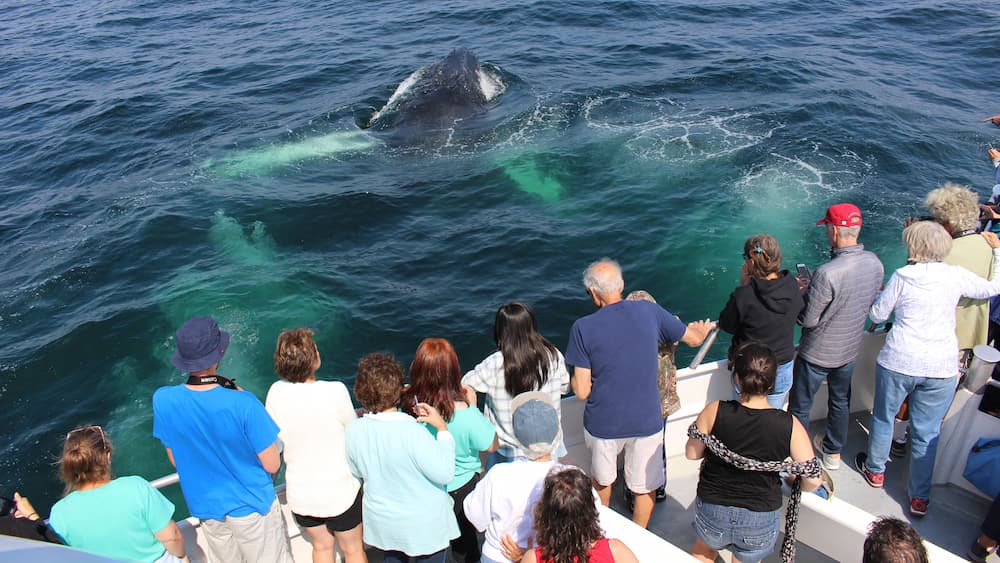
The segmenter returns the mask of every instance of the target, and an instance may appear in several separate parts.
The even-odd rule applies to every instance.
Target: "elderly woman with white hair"
[[[993,250],[993,281],[986,280],[961,267],[943,263],[952,248],[952,236],[939,223],[919,220],[904,229],[903,239],[908,251],[908,263],[894,273],[871,307],[870,317],[875,323],[884,322],[895,312],[895,323],[877,360],[874,405],[867,452],[857,454],[856,464],[870,486],[882,488],[886,461],[889,454],[894,415],[906,396],[910,397],[910,422],[911,444],[908,488],[911,515],[921,517],[927,511],[938,436],[942,420],[951,403],[957,383],[958,347],[955,331],[955,306],[962,297],[986,298],[1000,293],[1000,238],[988,232],[981,235]]]
[[[978,234],[979,214],[978,195],[967,187],[949,182],[929,193],[925,200],[925,205],[936,221],[945,227],[952,239],[951,250],[941,260],[946,263],[960,266],[985,279],[989,279],[994,263],[989,247]],[[971,350],[975,345],[987,343],[989,317],[989,301],[985,299],[963,298],[958,301],[956,311],[956,332],[959,350]]]

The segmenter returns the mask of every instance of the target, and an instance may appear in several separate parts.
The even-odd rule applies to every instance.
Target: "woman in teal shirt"
[[[453,480],[455,468],[455,442],[444,420],[434,407],[423,402],[418,403],[416,422],[410,415],[398,411],[404,380],[402,368],[392,357],[382,354],[369,354],[360,361],[353,391],[367,413],[346,429],[346,447],[352,472],[363,481],[362,519],[364,543],[382,550],[385,563],[444,563],[449,541],[460,534],[453,512],[453,503],[444,487]],[[429,423],[438,431],[434,437],[419,422]]]
[[[465,497],[475,488],[482,467],[479,455],[480,451],[494,452],[498,447],[496,429],[475,406],[467,402],[461,383],[462,373],[455,350],[447,340],[438,338],[427,338],[420,343],[410,367],[410,385],[404,393],[402,403],[411,413],[418,400],[434,406],[447,422],[448,428],[455,441],[455,466],[454,479],[445,486],[454,503],[454,512],[461,533],[460,537],[451,541],[453,554],[457,563],[477,563],[481,556],[477,531],[465,516],[463,505]],[[435,437],[438,432],[431,425],[424,424]]]
[[[60,463],[60,475],[66,487],[66,496],[54,505],[50,514],[50,526],[60,535],[67,545],[111,558],[124,560],[163,563],[187,562],[182,534],[173,519],[174,506],[144,479],[135,475],[113,479],[111,465],[112,447],[103,429],[99,426],[86,426],[71,431],[66,437]]]

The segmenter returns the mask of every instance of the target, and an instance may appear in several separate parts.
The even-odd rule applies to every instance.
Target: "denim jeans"
[[[696,509],[694,525],[697,537],[710,548],[717,551],[728,547],[738,561],[759,561],[773,551],[780,525],[781,509],[767,512],[756,512],[745,508],[711,504],[696,497]]]
[[[781,409],[784,405],[787,394],[792,385],[793,375],[793,360],[786,363],[779,365],[777,369],[774,392],[767,396],[768,403],[772,408]],[[739,387],[734,383],[734,400],[739,400],[740,396]]]
[[[400,551],[387,551],[383,552],[384,559],[382,560],[386,563],[445,563],[446,557],[447,549],[442,550],[428,555],[412,556],[412,557]]]
[[[846,442],[850,418],[851,383],[855,362],[852,361],[840,367],[826,368],[813,364],[799,356],[795,361],[793,372],[794,376],[789,398],[789,412],[797,418],[808,433],[809,429],[809,417],[816,394],[825,379],[828,389],[828,411],[826,432],[822,447],[824,452],[830,454],[839,454]]]
[[[889,453],[895,415],[906,396],[910,396],[910,455],[908,493],[910,498],[929,499],[938,438],[942,421],[953,399],[958,377],[936,378],[903,375],[877,364],[874,403],[867,453],[866,467],[875,474],[884,472]]]

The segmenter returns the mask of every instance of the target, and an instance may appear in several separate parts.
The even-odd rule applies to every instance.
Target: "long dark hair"
[[[511,302],[500,307],[497,311],[494,326],[494,339],[503,356],[505,388],[509,395],[513,397],[521,393],[540,389],[548,380],[550,363],[558,356],[558,349],[538,332],[536,317],[532,309],[528,305],[518,302]]]
[[[588,554],[593,544],[604,536],[600,526],[590,478],[577,468],[556,469],[545,478],[543,493],[534,510],[534,523],[536,543],[542,550],[542,560],[554,563],[584,563],[589,561]]]
[[[450,421],[455,411],[455,402],[466,400],[461,385],[462,374],[454,347],[447,340],[439,338],[427,338],[420,343],[410,367],[410,385],[404,393],[402,403],[404,409],[412,413],[416,400],[429,404],[437,409],[446,421]]]
[[[776,378],[777,362],[774,354],[766,344],[758,341],[748,341],[741,345],[735,352],[733,371],[733,378],[738,383],[741,397],[768,395],[774,391]]]

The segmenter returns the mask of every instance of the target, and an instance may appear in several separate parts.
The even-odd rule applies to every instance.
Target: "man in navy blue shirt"
[[[648,301],[627,301],[622,298],[624,284],[620,267],[615,261],[605,258],[590,265],[584,273],[584,284],[598,311],[577,320],[573,325],[565,356],[567,364],[573,365],[572,387],[579,400],[586,400],[584,419],[585,438],[592,455],[591,474],[600,499],[605,506],[609,505],[612,486],[617,479],[617,456],[625,450],[625,484],[635,497],[633,521],[646,528],[653,509],[656,489],[665,484],[665,469],[663,463],[663,422],[657,384],[659,342],[680,342],[693,346],[700,346],[715,324],[705,320],[684,325],[679,319],[658,305]]]

